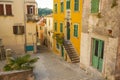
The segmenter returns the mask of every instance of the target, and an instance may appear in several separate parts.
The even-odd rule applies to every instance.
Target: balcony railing
[[[37,15],[29,14],[25,15],[27,16],[27,22],[32,21],[32,22],[36,22],[39,21],[39,16]]]

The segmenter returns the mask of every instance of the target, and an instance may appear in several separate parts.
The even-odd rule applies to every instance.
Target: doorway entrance
[[[93,38],[92,43],[92,66],[97,69],[101,72],[102,72],[103,61],[104,53],[104,41],[97,39]]]
[[[70,22],[67,22],[67,40],[70,40]]]

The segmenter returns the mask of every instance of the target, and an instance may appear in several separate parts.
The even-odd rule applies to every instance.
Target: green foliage
[[[39,16],[45,16],[49,14],[53,13],[52,9],[46,8],[38,8],[38,12]]]
[[[53,39],[57,39],[56,40],[61,46],[63,44],[64,40],[64,34],[62,33],[55,33],[54,31],[53,35]]]
[[[22,70],[31,69],[33,68],[32,64],[36,62],[38,59],[39,58],[35,58],[31,59],[29,54],[26,54],[26,55],[14,58],[13,57],[8,59],[8,63],[4,66],[4,71],[18,70]]]

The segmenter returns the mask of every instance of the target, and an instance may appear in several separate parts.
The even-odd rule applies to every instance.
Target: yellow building
[[[58,53],[58,54],[63,56],[66,60],[67,57],[70,58],[70,59],[72,62],[76,62],[75,59],[76,59],[78,63],[79,62],[78,59],[79,61],[80,49],[80,41],[82,24],[81,20],[82,22],[81,18],[82,20],[82,0],[54,0],[54,27],[53,25],[54,29],[54,36],[56,33],[57,35],[56,34],[56,36],[59,35],[61,34],[59,33],[63,33],[64,35],[64,44],[62,46],[58,43],[60,42],[57,42],[56,38],[54,40],[55,44],[54,42],[54,51]],[[73,56],[76,56],[74,60],[73,57]],[[69,56],[66,57],[66,55],[67,55]]]

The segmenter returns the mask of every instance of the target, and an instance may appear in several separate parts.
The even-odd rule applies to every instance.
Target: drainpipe
[[[23,10],[24,14],[23,12],[24,16],[24,28],[25,40],[24,46],[25,54],[27,52],[26,49],[27,38],[26,37],[26,9],[25,0],[24,1],[24,5],[23,3],[24,10],[23,8],[24,12]]]

